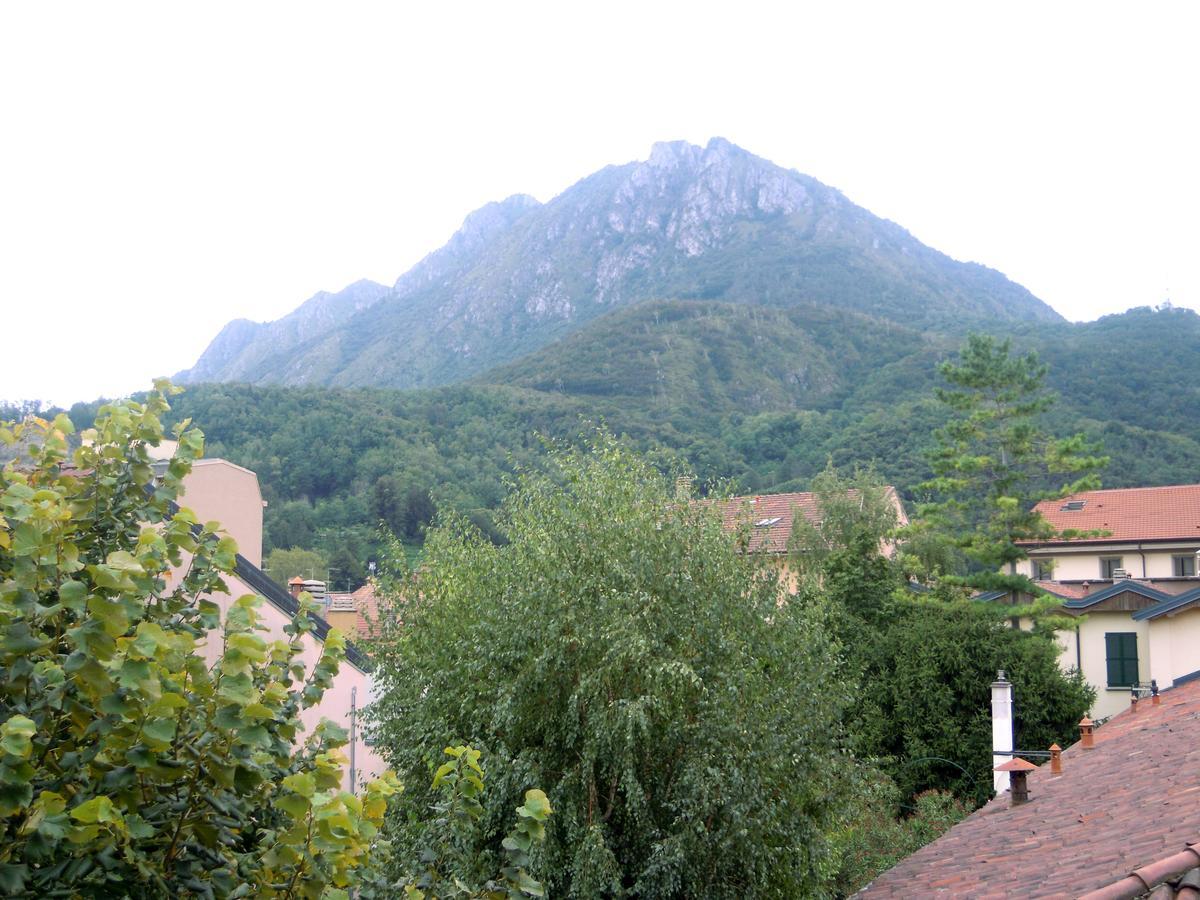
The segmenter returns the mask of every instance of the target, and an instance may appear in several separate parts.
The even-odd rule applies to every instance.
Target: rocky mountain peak
[[[516,221],[530,211],[542,205],[537,199],[527,194],[515,194],[501,201],[491,202],[468,214],[459,229],[447,245],[448,249],[466,252],[471,252],[491,239],[495,234],[508,228]]]

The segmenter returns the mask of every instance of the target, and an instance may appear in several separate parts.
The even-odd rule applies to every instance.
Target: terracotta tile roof
[[[1096,730],[1094,750],[1074,745],[1062,753],[1064,775],[1052,777],[1047,764],[1028,776],[1030,802],[1013,809],[1007,794],[993,800],[937,839],[880,876],[856,896],[871,898],[900,897],[1043,898],[1076,897],[1121,881],[1136,870],[1169,881],[1184,876],[1178,854],[1200,839],[1200,678],[1161,693],[1161,706],[1142,701],[1135,710],[1124,711]],[[1138,897],[1152,886],[1140,882],[1139,893],[1111,893],[1102,896]]]
[[[1200,484],[1160,487],[1111,489],[1078,493],[1063,500],[1041,502],[1034,508],[1057,529],[1102,530],[1111,533],[1103,538],[1081,539],[1086,541],[1191,540],[1200,541]],[[1065,509],[1071,501],[1083,503],[1082,509]]]
[[[1087,598],[1111,586],[1108,581],[1088,582],[1061,582],[1044,580],[1034,582],[1041,588],[1055,595],[1068,600],[1078,600]],[[1173,595],[1181,595],[1195,590],[1200,583],[1195,579],[1150,579],[1130,582],[1136,585],[1145,585],[1162,594]]]
[[[351,594],[354,600],[357,612],[356,628],[360,638],[368,638],[379,616],[378,601],[373,582],[369,581]]]
[[[797,513],[802,514],[811,524],[820,524],[821,512],[817,495],[812,492],[785,493],[738,496],[718,502],[725,530],[731,533],[748,524],[751,528],[749,552],[786,553]],[[901,525],[907,523],[907,519],[894,488],[888,485],[885,490],[889,499],[895,504]]]

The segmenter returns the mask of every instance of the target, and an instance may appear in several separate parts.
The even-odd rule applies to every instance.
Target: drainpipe
[[[1014,747],[1012,706],[1013,702],[1013,686],[1006,678],[1003,669],[997,672],[997,680],[991,684],[992,700],[993,760],[993,784],[995,793],[999,794],[1010,788],[1009,771],[995,771],[999,767],[1011,760]]]
[[[351,687],[351,694],[350,717],[350,739],[349,770],[350,792],[356,794],[356,745],[357,741],[356,732],[356,687]]]
[[[1139,540],[1137,547],[1142,563],[1142,579],[1145,580],[1148,578],[1147,573],[1146,559],[1142,544]]]

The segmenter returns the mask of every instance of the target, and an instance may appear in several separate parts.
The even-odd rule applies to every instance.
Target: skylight
[[[1061,507],[1061,511],[1079,511],[1083,509],[1086,503],[1084,500],[1072,500],[1074,501],[1069,501]]]
[[[755,527],[770,527],[781,521],[782,517],[773,517],[769,518],[764,518],[759,520],[754,523]]]

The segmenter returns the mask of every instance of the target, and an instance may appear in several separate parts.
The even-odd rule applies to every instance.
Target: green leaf
[[[22,758],[28,757],[32,749],[31,739],[36,730],[36,724],[30,719],[20,714],[10,717],[0,728],[0,747],[5,753]]]
[[[87,586],[82,582],[74,580],[69,580],[62,583],[59,587],[59,599],[66,608],[76,612],[81,612],[85,609],[88,593]]]
[[[176,723],[169,719],[158,718],[149,720],[143,725],[142,732],[147,739],[147,744],[153,749],[165,749],[170,746],[175,737]]]
[[[121,814],[108,797],[100,795],[84,802],[70,810],[70,816],[77,821],[85,824],[100,823],[119,823],[123,821]]]

